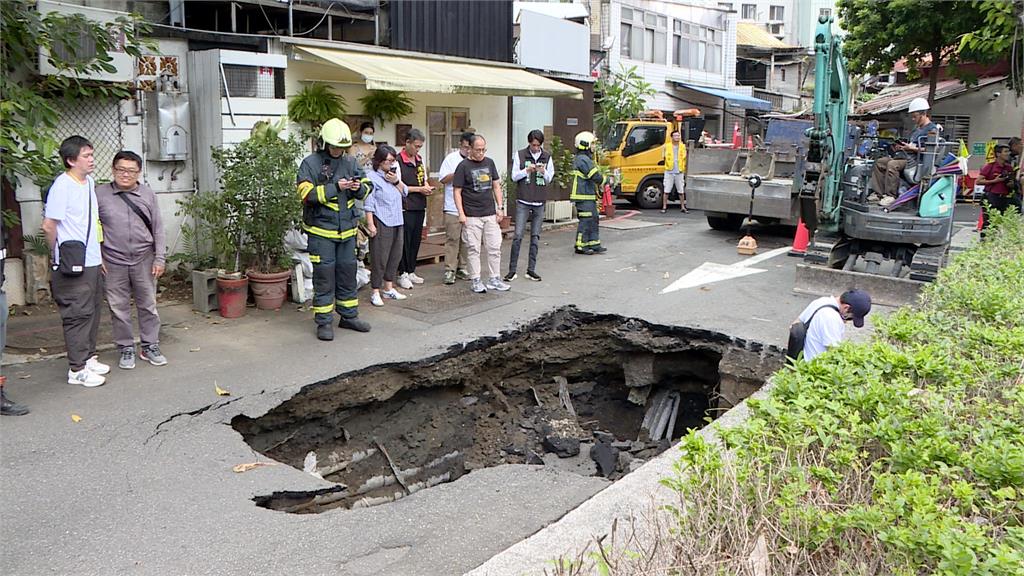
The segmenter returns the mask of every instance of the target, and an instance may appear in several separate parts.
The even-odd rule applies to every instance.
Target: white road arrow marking
[[[751,268],[752,265],[762,262],[788,252],[791,248],[783,247],[760,254],[751,257],[739,262],[727,265],[710,262],[706,262],[677,280],[659,292],[664,294],[684,289],[737,278],[764,272],[764,269]]]

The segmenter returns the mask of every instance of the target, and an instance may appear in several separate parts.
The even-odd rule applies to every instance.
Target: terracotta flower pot
[[[225,318],[237,318],[243,316],[245,312],[248,289],[248,280],[244,277],[237,279],[218,277],[217,282],[218,305],[221,316]]]
[[[252,271],[247,272],[253,295],[256,302],[257,308],[265,310],[275,310],[281,308],[287,298],[287,282],[291,275],[291,270],[281,272],[265,274]]]

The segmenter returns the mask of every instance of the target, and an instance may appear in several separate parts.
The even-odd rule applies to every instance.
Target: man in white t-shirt
[[[454,198],[454,187],[452,183],[456,169],[469,154],[470,144],[474,136],[474,132],[465,132],[461,136],[458,150],[453,151],[446,156],[441,165],[438,172],[438,178],[445,187],[444,209],[445,243],[444,266],[445,264],[444,284],[449,285],[454,284],[457,279],[468,279],[469,275],[466,268],[468,262],[467,247],[462,240],[462,227]]]
[[[62,142],[59,153],[66,170],[52,184],[46,196],[43,229],[53,257],[54,268],[51,279],[51,292],[61,315],[69,365],[68,383],[90,387],[101,386],[110,367],[98,361],[96,345],[102,299],[101,253],[99,243],[101,236],[94,180],[91,175],[95,167],[94,148],[90,142],[81,136],[71,136]],[[68,261],[61,267],[61,245],[66,242],[79,242],[85,245],[84,262],[71,266],[72,250],[68,246]]]
[[[810,303],[799,316],[798,321],[807,325],[803,351],[805,360],[809,361],[823,352],[829,347],[842,341],[845,329],[845,322],[852,320],[855,327],[863,327],[865,316],[871,311],[871,299],[869,294],[862,290],[849,290],[838,297],[830,296],[819,298]]]

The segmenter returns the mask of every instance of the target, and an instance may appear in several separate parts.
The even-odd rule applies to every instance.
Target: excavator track
[[[930,282],[936,279],[939,271],[945,264],[948,251],[948,244],[944,244],[937,246],[922,246],[918,248],[914,255],[911,265],[911,271],[909,278],[912,280],[924,282]]]

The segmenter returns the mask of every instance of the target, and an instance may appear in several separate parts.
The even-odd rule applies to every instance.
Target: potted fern
[[[359,99],[363,107],[363,114],[372,118],[379,126],[384,123],[390,123],[413,113],[413,100],[400,91],[391,91],[373,90]],[[405,143],[394,143],[399,147]]]
[[[332,118],[343,118],[346,114],[347,103],[343,96],[336,93],[327,85],[317,82],[312,82],[303,87],[301,91],[289,99],[288,106],[288,113],[290,120],[302,126],[302,135],[304,139],[314,141],[322,124]]]

